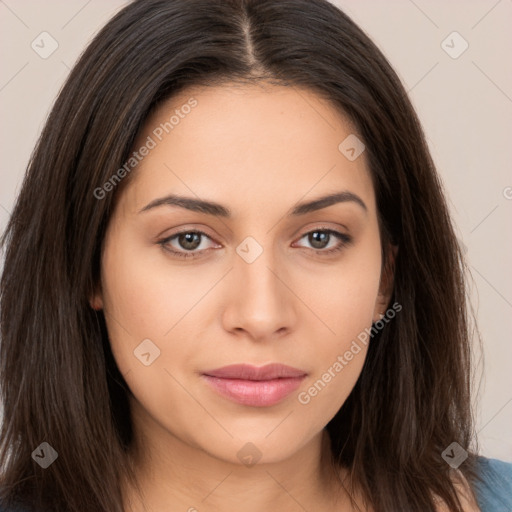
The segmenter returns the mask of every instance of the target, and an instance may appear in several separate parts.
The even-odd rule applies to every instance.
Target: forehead
[[[373,200],[373,189],[364,153],[354,160],[349,160],[339,146],[348,138],[357,134],[351,121],[329,102],[308,89],[267,84],[245,85],[229,83],[221,86],[188,88],[166,101],[147,119],[133,148],[138,149],[150,139],[152,148],[136,167],[132,182],[127,189],[127,199],[138,206],[160,194],[174,192],[230,202],[232,209],[245,208],[253,198],[260,207],[275,204],[276,200],[288,202],[330,191],[349,190],[363,196],[371,208]]]

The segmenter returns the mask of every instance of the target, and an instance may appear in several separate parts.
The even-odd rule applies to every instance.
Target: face
[[[353,141],[354,127],[329,104],[307,90],[275,86],[228,86],[190,89],[166,102],[148,119],[135,145],[141,159],[119,199],[108,228],[102,254],[101,286],[90,304],[104,310],[113,355],[133,394],[132,403],[136,429],[170,439],[223,460],[240,464],[246,454],[261,457],[260,462],[275,462],[289,457],[317,437],[348,397],[362,369],[367,350],[360,335],[385,311],[389,297],[381,284],[381,248],[374,192],[364,153],[357,157],[344,140]],[[246,366],[218,370],[232,365]]]

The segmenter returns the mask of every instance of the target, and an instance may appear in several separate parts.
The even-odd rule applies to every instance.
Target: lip
[[[282,364],[273,363],[260,367],[244,364],[231,365],[203,372],[202,377],[214,390],[223,396],[239,404],[256,407],[264,407],[274,405],[280,402],[298,388],[303,380],[308,375],[305,371]]]

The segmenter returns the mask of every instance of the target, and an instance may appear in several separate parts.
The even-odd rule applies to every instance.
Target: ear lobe
[[[395,261],[398,250],[398,246],[389,244],[387,251],[387,255],[386,264],[381,273],[381,279],[373,317],[373,322],[376,322],[383,317],[389,305],[393,293],[394,287]]]
[[[97,286],[97,288],[93,296],[89,298],[89,303],[92,309],[96,311],[103,309],[103,302],[102,295],[101,286]]]
[[[97,311],[101,310],[103,308],[102,299],[95,296],[94,298],[89,300],[89,301],[91,308]]]

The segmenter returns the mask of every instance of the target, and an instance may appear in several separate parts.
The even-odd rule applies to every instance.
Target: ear
[[[388,308],[393,293],[394,285],[395,263],[398,250],[398,246],[389,244],[387,248],[386,263],[381,272],[381,277],[377,299],[375,305],[373,316],[373,322],[376,322],[382,318]]]
[[[102,293],[101,284],[97,284],[94,294],[89,299],[89,303],[92,309],[96,311],[103,309],[103,300]]]

